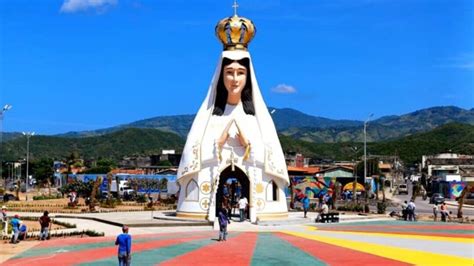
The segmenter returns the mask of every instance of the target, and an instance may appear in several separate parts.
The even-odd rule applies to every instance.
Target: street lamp
[[[368,123],[373,116],[375,114],[371,113],[373,114],[370,114],[366,121],[364,123],[364,177],[363,179],[365,184],[365,180],[367,176],[367,153],[366,149],[367,135],[367,127]]]
[[[28,192],[29,173],[29,141],[31,137],[35,135],[35,132],[23,132],[23,135],[26,136],[27,140],[27,150],[26,167],[26,178],[25,182],[26,192]]]
[[[2,125],[3,127],[3,121],[4,113],[12,108],[12,105],[8,104],[6,104],[2,109],[0,112],[0,180],[3,173],[2,169],[3,163],[3,159],[1,155],[2,155],[1,149],[3,142],[2,141],[3,134],[3,130]],[[5,176],[4,183],[5,189],[6,191],[7,181]]]
[[[351,148],[354,154],[355,159],[353,167],[353,171],[354,179],[353,188],[352,201],[355,201],[356,197],[357,177],[357,159],[358,147],[356,146],[351,147]]]

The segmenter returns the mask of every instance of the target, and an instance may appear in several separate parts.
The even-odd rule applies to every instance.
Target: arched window
[[[199,191],[197,183],[194,179],[191,179],[188,183],[186,187],[186,201],[198,201],[199,199]]]
[[[266,200],[269,201],[277,201],[278,199],[278,186],[274,180],[270,180],[272,181],[268,183],[266,190]]]

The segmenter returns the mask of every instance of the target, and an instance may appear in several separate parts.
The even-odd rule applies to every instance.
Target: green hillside
[[[278,133],[296,139],[318,143],[353,142],[363,142],[363,122],[352,120],[335,120],[306,114],[296,110],[288,108],[269,108],[275,111],[272,115]],[[443,106],[423,109],[413,112],[398,116],[397,115],[385,116],[370,122],[367,131],[367,138],[368,142],[389,140],[404,137],[416,133],[428,131],[445,124],[455,122],[474,125],[474,110],[469,110],[453,106]],[[142,120],[114,127],[90,131],[76,132],[70,132],[60,135],[62,137],[90,137],[103,135],[122,130],[126,128],[151,128],[173,133],[185,138],[193,122],[194,115],[176,115],[172,116],[161,116]]]
[[[54,158],[58,159],[65,158],[75,151],[84,159],[103,158],[111,158],[116,160],[120,159],[124,156],[139,155],[160,154],[162,149],[176,149],[180,151],[184,145],[184,140],[176,134],[161,131],[153,129],[143,129],[130,128],[104,135],[91,137],[75,138],[44,136],[35,136],[30,139],[30,151],[32,159],[39,158]],[[16,160],[19,158],[24,158],[26,153],[26,141],[23,137],[7,142],[2,145],[2,152],[4,155],[4,160]]]
[[[457,153],[468,154],[474,154],[474,125],[451,123],[439,127],[431,131],[424,133],[419,133],[396,140],[373,143],[370,146],[372,152],[379,154],[398,154],[405,162],[411,162],[420,161],[422,155],[432,154],[450,151]]]
[[[413,163],[421,160],[421,156],[449,151],[466,154],[474,154],[474,126],[465,124],[454,123],[450,123],[425,133],[419,133],[392,141],[374,142],[367,144],[367,153],[377,155],[399,155],[402,160],[408,163]],[[320,159],[345,160],[352,160],[355,156],[363,156],[363,142],[357,142],[321,143],[315,143],[299,140],[295,140],[290,137],[280,135],[280,140],[285,152],[299,152],[304,154],[309,157]],[[357,155],[351,147],[358,147],[358,151]]]
[[[185,142],[183,138],[175,134],[153,129],[145,129],[130,128],[100,136],[79,138],[40,136],[31,137],[30,148],[32,159],[39,158],[65,158],[75,150],[85,159],[110,158],[119,161],[123,156],[160,154],[162,149],[174,149],[181,152]],[[450,123],[425,133],[419,133],[395,140],[367,143],[368,154],[387,155],[399,155],[404,162],[411,163],[421,160],[422,155],[439,153],[449,151],[467,154],[474,154],[474,126],[466,124]],[[297,152],[318,160],[352,160],[357,157],[361,157],[363,153],[363,142],[318,143],[296,140],[289,136],[279,135],[284,152]],[[25,157],[26,149],[26,141],[23,137],[4,143],[2,151],[5,160],[14,160]],[[353,147],[359,148],[357,153],[353,152]]]

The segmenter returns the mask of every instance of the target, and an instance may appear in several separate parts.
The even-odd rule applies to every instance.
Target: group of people
[[[245,196],[241,196],[237,202],[232,201],[230,197],[228,195],[224,195],[222,202],[222,209],[224,209],[228,218],[230,219],[232,215],[232,211],[234,208],[238,208],[239,212],[240,222],[242,222],[246,219],[248,210],[248,201],[246,197]]]
[[[409,201],[411,202],[404,201],[404,202],[401,207],[402,207],[402,218],[406,221],[416,221],[416,216],[415,209],[416,211],[416,206],[413,199]]]
[[[21,220],[19,215],[15,214],[12,219],[8,221],[7,207],[2,205],[1,226],[2,234],[7,236],[8,232],[8,224],[10,224],[12,228],[12,235],[10,243],[15,244],[19,243],[19,241],[27,239],[28,228],[26,224]],[[49,239],[49,233],[52,224],[49,216],[49,212],[45,211],[42,216],[38,220],[40,225],[40,229],[39,240],[44,240]]]
[[[219,237],[218,241],[226,241],[227,231],[227,225],[231,223],[231,216],[232,206],[230,205],[228,197],[224,196],[224,199],[221,208],[217,212],[217,217],[219,225],[219,231],[220,229]],[[239,208],[239,214],[240,222],[246,221],[248,205],[248,201],[245,196],[241,196],[237,203],[237,207]]]
[[[451,220],[450,211],[449,211],[445,202],[443,202],[440,207],[436,202],[433,206],[433,211],[434,221],[437,221],[439,213],[441,216],[441,221],[446,222],[449,220]]]
[[[330,197],[326,199],[324,197],[319,199],[318,210],[318,214],[316,218],[316,222],[318,222],[322,219],[322,215],[324,214],[328,214],[329,212],[329,202],[331,202],[332,201],[328,199],[333,199]],[[304,218],[307,218],[307,213],[310,207],[310,200],[308,196],[306,194],[302,200],[304,214]]]
[[[444,202],[439,206],[437,202],[433,206],[433,219],[434,221],[438,221],[438,215],[442,216],[441,217],[441,222],[446,222],[451,219],[451,212],[449,211],[445,202]],[[410,202],[404,201],[405,202],[401,205],[402,209],[402,218],[406,221],[416,221],[417,219],[415,211],[416,210],[416,206],[413,200],[410,200]],[[393,211],[391,215],[392,217],[394,212]],[[400,216],[395,214],[394,216]]]

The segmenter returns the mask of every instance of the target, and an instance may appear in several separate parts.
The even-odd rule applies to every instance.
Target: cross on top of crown
[[[237,16],[237,8],[240,6],[237,4],[237,0],[234,0],[234,4],[232,6],[234,9],[234,16]]]

